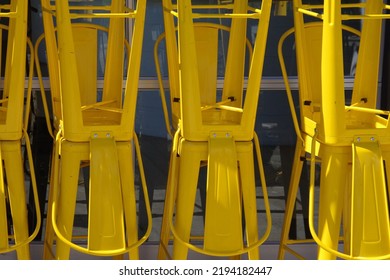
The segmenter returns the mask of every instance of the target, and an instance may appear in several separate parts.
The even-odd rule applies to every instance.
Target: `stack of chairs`
[[[288,82],[288,78],[284,70],[284,75],[298,137],[280,246],[279,258],[284,260],[286,250],[300,258],[305,258],[297,253],[291,245],[302,242],[315,242],[318,246],[318,259],[390,259],[389,184],[390,149],[389,111],[377,109],[382,24],[383,20],[389,18],[388,11],[390,6],[379,0],[350,1],[346,4],[341,1],[324,0],[322,4],[314,5],[305,4],[300,0],[293,0],[294,18],[294,30],[288,31],[282,39],[279,54],[285,36],[294,32],[297,49],[297,60],[299,83],[300,125],[297,119]],[[303,164],[305,158],[310,161],[309,220],[310,231],[314,240],[289,240],[288,235]],[[351,102],[346,102],[344,79],[343,32],[348,32],[360,37],[360,43]],[[315,164],[320,164],[319,209],[314,208]],[[362,26],[361,32],[347,26],[351,20],[359,20]],[[362,11],[357,15],[347,14],[343,9],[354,9]],[[319,216],[315,224],[315,211]]]
[[[6,37],[7,45],[0,47],[0,74],[4,83],[0,99],[0,253],[8,253],[16,250],[18,259],[30,259],[30,243],[39,233],[41,218],[33,163],[29,138],[27,131],[29,119],[33,64],[33,47],[27,35],[28,2],[24,1],[13,0],[8,4],[0,5],[0,17],[8,21],[8,25],[0,24],[0,38]],[[29,234],[25,179],[25,167],[23,149],[26,152],[29,168],[35,207],[35,216],[37,220],[34,230]],[[26,65],[30,64],[28,75],[28,81],[27,96],[25,92]],[[27,61],[28,51],[32,60]],[[6,61],[1,61],[3,57]]]
[[[163,0],[165,35],[169,77],[171,109],[171,124],[166,126],[168,130],[172,127],[174,132],[160,240],[158,259],[187,259],[189,250],[210,256],[238,258],[247,253],[250,260],[260,258],[259,247],[268,237],[271,227],[271,217],[258,139],[254,130],[268,28],[272,1],[253,1],[250,5],[247,0],[221,3],[217,5],[195,5],[189,0],[172,1]],[[207,178],[204,225],[203,232],[199,237],[191,234],[200,166],[207,166]],[[265,231],[259,236],[254,158],[254,150],[258,160],[266,213]],[[225,56],[218,51],[218,42],[225,31],[229,39],[222,93],[217,91],[217,58]],[[246,29],[248,20],[254,20],[259,24],[253,46],[247,47]],[[249,59],[247,87],[244,88],[245,63],[249,52],[253,47],[253,53]],[[173,246],[168,245],[173,237]],[[220,12],[213,14],[213,9]]]
[[[138,0],[135,8],[127,7],[123,0],[113,0],[105,5],[97,6],[92,2],[85,6],[69,6],[68,1],[56,1],[42,0],[44,31],[44,39],[46,46],[52,100],[53,118],[52,132],[55,138],[52,162],[44,250],[44,259],[70,259],[71,248],[83,254],[121,258],[127,255],[132,259],[139,259],[139,248],[147,239],[151,231],[151,214],[149,206],[147,213],[149,225],[144,236],[138,237],[136,193],[137,187],[134,183],[134,167],[137,160],[139,167],[146,206],[149,205],[138,140],[134,132],[134,122],[137,97],[146,5],[146,0]],[[87,233],[84,237],[75,235],[73,229],[80,167],[89,167],[88,206],[88,222]],[[125,40],[125,30],[129,26],[132,30],[131,44]],[[95,23],[101,20],[107,20],[109,24],[106,28]],[[104,68],[102,80],[98,75],[98,65]],[[98,36],[106,37],[104,43],[98,44]],[[99,90],[99,83],[103,83],[102,90]],[[97,54],[105,54],[104,59]]]

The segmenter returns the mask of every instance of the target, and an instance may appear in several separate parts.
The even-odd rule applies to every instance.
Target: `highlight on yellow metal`
[[[265,0],[261,1],[227,1],[214,5],[195,5],[189,0],[172,1],[163,0],[165,34],[160,36],[156,44],[165,39],[168,67],[171,116],[164,110],[166,119],[171,118],[167,123],[168,133],[174,133],[161,232],[158,258],[187,259],[189,249],[199,253],[214,256],[237,258],[247,253],[249,259],[259,259],[259,247],[268,237],[271,227],[271,216],[260,151],[259,142],[254,130],[268,28],[272,1]],[[200,168],[207,168],[207,185],[203,186],[206,190],[204,226],[199,235],[194,235],[192,225]],[[264,232],[260,232],[258,224],[254,158],[254,150],[257,156],[266,213]],[[246,34],[248,19],[257,23],[257,35],[249,46]],[[223,57],[224,69],[223,80],[217,78],[218,57]],[[159,74],[161,96],[164,108],[166,105],[164,87]],[[246,89],[244,88],[245,66],[249,70]],[[220,53],[221,41],[226,43],[227,53]],[[222,92],[217,90],[217,83],[224,83]],[[169,247],[169,242],[173,237],[173,247]]]
[[[390,18],[388,12],[390,6],[379,0],[349,1],[347,5],[341,1],[324,0],[323,4],[315,5],[304,4],[302,0],[293,0],[294,28],[286,32],[282,37],[279,44],[279,56],[297,134],[297,143],[279,251],[279,258],[284,259],[286,251],[300,258],[305,258],[294,250],[294,244],[313,242],[318,243],[318,259],[390,259],[389,192],[390,129],[388,120],[389,112],[377,109],[379,72],[383,20]],[[288,235],[303,164],[302,158],[307,156],[310,163],[309,227],[314,240],[289,240]],[[346,104],[344,84],[343,36],[346,32],[360,37],[360,42],[351,102]],[[298,123],[283,57],[283,42],[287,36],[295,34],[299,89],[300,124]],[[314,209],[315,167],[316,163],[321,167],[318,209]],[[361,21],[361,32],[347,26],[353,20]],[[344,10],[353,8],[360,10],[360,14],[352,15]],[[315,210],[318,212],[318,221],[314,221]]]
[[[137,98],[146,4],[146,0],[138,0],[135,8],[127,7],[122,0],[105,1],[104,5],[96,5],[93,1],[89,1],[87,6],[71,5],[73,1],[58,1],[42,0],[44,33],[36,42],[37,46],[44,40],[46,44],[53,113],[53,126],[50,122],[47,104],[45,109],[48,119],[48,126],[55,140],[52,164],[44,249],[44,259],[69,259],[71,249],[85,254],[123,258],[125,253],[132,259],[139,259],[139,248],[147,239],[151,231],[151,214],[138,141],[134,131],[135,108]],[[74,220],[80,168],[89,168],[88,207],[88,227],[85,236],[74,235]],[[134,166],[137,159],[139,167],[142,185],[141,189],[144,193],[149,224],[144,236],[138,237],[136,201],[136,187],[134,183]],[[44,91],[39,64],[36,64],[44,101]],[[132,35],[131,44],[125,40],[125,32],[128,27]],[[108,27],[103,27],[95,22],[107,20]],[[102,78],[98,74],[98,65],[103,67]],[[103,90],[97,90],[101,80],[103,84]]]
[[[5,61],[0,61],[1,69],[6,69],[0,75],[4,81],[0,102],[0,254],[7,253],[16,250],[18,259],[30,259],[30,250],[29,245],[39,232],[41,220],[33,162],[27,129],[29,118],[33,68],[33,46],[27,36],[27,1],[12,0],[8,5],[0,5],[0,17],[7,19],[8,25],[0,24],[0,41],[7,35],[7,48],[0,47],[1,57],[6,57]],[[34,230],[30,235],[28,226],[24,163],[23,149],[26,148],[34,199],[37,222]],[[25,94],[26,64],[29,64],[27,96]],[[31,56],[30,62],[26,60],[28,51]],[[26,106],[23,104],[26,96]]]

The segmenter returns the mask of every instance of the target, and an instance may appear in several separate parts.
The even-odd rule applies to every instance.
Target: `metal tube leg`
[[[173,214],[168,210],[174,208],[173,206],[176,200],[177,181],[176,179],[178,175],[179,170],[179,166],[180,160],[177,154],[177,144],[174,144],[172,150],[170,158],[170,163],[168,175],[168,179],[165,198],[165,203],[164,208],[161,228],[160,235],[160,241],[158,253],[158,260],[166,259],[168,254],[167,249],[168,251],[168,245],[170,237],[170,221],[174,218],[169,214]]]
[[[57,209],[57,223],[58,229],[62,232],[63,236],[71,241],[72,235],[74,218],[77,194],[79,174],[81,158],[79,153],[73,149],[72,145],[77,145],[79,144],[74,144],[64,141],[61,148],[62,150],[61,159],[60,176],[59,193]],[[70,247],[59,239],[56,240],[56,259],[69,259],[70,251]]]
[[[322,156],[320,194],[318,221],[318,227],[319,237],[324,244],[333,249],[337,250],[339,240],[342,212],[344,205],[344,199],[347,176],[346,170],[350,156],[345,150],[323,146],[322,151]],[[335,259],[334,255],[319,247],[318,254],[318,259]]]
[[[3,163],[2,156],[3,158],[2,146],[0,143],[0,249],[7,248],[8,248],[9,244],[8,243],[8,219],[7,215],[6,196],[6,190],[4,182]]]
[[[29,237],[26,200],[23,166],[21,150],[20,145],[20,141],[4,141],[2,144],[3,156],[8,185],[8,190],[14,231],[15,241],[16,244],[25,240]],[[30,253],[29,246],[28,244],[17,249],[17,253],[18,259],[30,259]]]
[[[258,241],[258,224],[256,194],[256,189],[254,168],[253,151],[253,146],[251,142],[246,143],[241,143],[237,144],[237,150],[239,165],[241,184],[242,193],[245,218],[246,231],[247,245],[250,246]],[[259,252],[259,248],[255,248],[247,253],[250,260],[258,260],[260,257]]]
[[[303,146],[301,141],[297,140],[298,142],[296,146],[291,176],[289,185],[288,194],[285,207],[285,212],[280,243],[278,255],[278,259],[285,259],[285,246],[287,246],[287,241],[288,241],[291,224],[292,219],[295,208],[295,206],[297,195],[303,164],[301,157],[303,153]]]
[[[52,224],[52,214],[53,192],[53,183],[56,177],[59,178],[54,173],[57,167],[56,166],[56,162],[58,165],[58,155],[56,155],[55,150],[53,148],[52,155],[51,167],[50,170],[51,170],[50,175],[50,184],[49,189],[47,210],[46,221],[46,225],[44,239],[43,259],[45,260],[52,259],[54,258],[53,251],[53,247],[55,235]],[[55,143],[56,146],[59,143]]]
[[[125,142],[123,143],[117,143],[119,165],[121,177],[122,189],[123,201],[127,240],[128,244],[135,244],[138,240],[138,234],[137,215],[136,202],[134,182],[134,164],[132,146],[130,142]],[[138,248],[135,248],[129,252],[129,259],[139,259],[139,252]]]
[[[199,172],[201,158],[198,151],[191,149],[190,145],[195,145],[190,143],[184,142],[182,145],[182,150],[180,158],[180,168],[178,182],[176,209],[176,213],[174,225],[177,233],[184,242],[188,242],[190,238],[191,229],[197,188],[197,184]],[[175,238],[174,237],[173,250],[173,259],[187,259],[188,248]]]

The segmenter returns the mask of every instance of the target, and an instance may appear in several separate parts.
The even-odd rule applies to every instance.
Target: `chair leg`
[[[288,242],[291,223],[295,209],[296,200],[303,164],[301,160],[301,156],[302,156],[304,152],[302,147],[302,143],[298,140],[295,151],[294,160],[290,181],[287,200],[286,200],[284,220],[282,230],[279,249],[278,255],[278,259],[284,259],[285,255],[285,245],[286,247]]]
[[[125,216],[126,233],[127,243],[131,245],[138,241],[138,234],[137,215],[136,202],[134,182],[134,168],[133,151],[132,146],[130,142],[126,142],[124,143],[117,143],[118,155],[119,164],[123,199],[123,204]],[[138,248],[135,248],[129,252],[129,258],[135,260],[139,259],[139,252]]]
[[[192,150],[185,141],[182,145],[182,151],[180,157],[180,169],[178,175],[178,180],[176,204],[176,212],[174,225],[177,233],[184,242],[189,242],[193,217],[199,171],[201,159],[200,151]],[[174,238],[173,247],[173,259],[187,259],[188,251],[188,247],[182,244],[181,242]]]
[[[15,244],[22,242],[29,237],[27,214],[26,196],[22,157],[20,145],[20,141],[4,141],[2,144],[3,156],[8,185],[8,191],[14,230]],[[18,259],[30,259],[29,243],[17,249]]]
[[[288,193],[290,178],[292,170],[292,165],[294,157],[295,150],[294,146],[280,145],[279,147],[280,151],[280,155],[281,165],[283,177],[283,186],[285,198],[286,199],[288,195]],[[293,215],[292,221],[290,226],[289,237],[291,239],[296,239],[297,237],[297,225],[296,210],[295,208]]]
[[[322,149],[321,159],[322,157],[321,170],[320,195],[318,219],[318,235],[322,242],[328,247],[337,250],[339,241],[342,213],[344,206],[344,196],[346,191],[345,188],[347,180],[347,174],[346,170],[351,156],[345,150],[338,150],[337,148],[324,146]],[[335,259],[335,256],[322,248],[319,248],[318,253],[318,259]]]
[[[371,137],[368,139],[362,136],[359,140],[354,142],[352,146],[352,175],[351,194],[348,198],[349,202],[347,205],[351,213],[350,218],[350,247],[349,254],[353,256],[372,258],[378,258],[378,256],[386,256],[390,250],[390,233],[389,210],[389,203],[387,194],[386,177],[383,160],[382,149],[378,141]]]
[[[236,143],[233,138],[229,137],[222,133],[215,133],[214,136],[210,137],[208,143],[208,156],[207,187],[204,238],[204,250],[211,252],[217,252],[223,254],[230,254],[230,252],[238,251],[243,248],[242,212],[242,195],[240,187]]]
[[[0,250],[6,248],[8,248],[9,244],[8,243],[8,220],[6,198],[7,195],[6,191],[5,181],[5,177],[3,171],[3,161],[2,157],[3,157],[2,145],[0,143]]]
[[[257,212],[256,189],[254,168],[253,151],[253,146],[251,142],[243,143],[237,144],[237,150],[240,169],[241,175],[241,183],[243,202],[245,218],[246,229],[246,233],[247,245],[250,246],[258,241],[258,217]],[[248,256],[249,260],[256,260],[260,259],[259,248],[255,248],[248,252]]]
[[[177,154],[177,139],[173,143],[172,151],[171,151],[169,167],[167,183],[164,208],[163,212],[162,223],[160,233],[160,242],[158,252],[158,259],[161,260],[168,258],[168,253],[167,251],[171,233],[170,228],[170,222],[173,218],[169,210],[174,208],[174,203],[176,202],[177,180],[176,180],[179,171],[180,159]]]
[[[58,173],[56,176],[55,172],[59,172],[58,168],[59,164],[59,155],[56,155],[54,148],[52,154],[52,158],[50,170],[51,170],[50,175],[50,184],[48,192],[49,192],[48,197],[48,203],[47,208],[46,223],[44,239],[43,254],[43,259],[46,260],[53,259],[54,257],[53,247],[54,243],[55,235],[52,224],[52,215],[53,193],[53,189],[54,185],[53,184],[56,179],[58,180]],[[55,143],[56,146],[59,143]]]
[[[61,163],[59,175],[60,176],[59,193],[57,209],[57,223],[58,229],[62,232],[63,236],[69,240],[72,240],[73,230],[73,226],[76,202],[80,167],[80,163],[83,157],[82,154],[82,150],[78,151],[73,147],[80,146],[83,144],[75,144],[64,141],[61,147]],[[59,239],[57,237],[56,246],[56,259],[69,259],[70,253],[70,247]]]

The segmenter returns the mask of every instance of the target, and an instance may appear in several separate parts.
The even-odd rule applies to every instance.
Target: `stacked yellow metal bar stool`
[[[248,259],[259,259],[259,247],[268,237],[271,226],[271,218],[260,152],[260,146],[254,130],[268,28],[271,5],[271,1],[259,1],[248,6],[248,1],[236,1],[232,4],[210,5],[193,5],[190,0],[181,0],[174,3],[169,0],[164,0],[164,21],[171,96],[173,93],[172,122],[176,130],[173,141],[160,240],[159,258],[187,259],[189,249],[202,254],[223,257],[236,257],[248,253]],[[229,41],[223,87],[221,97],[217,98],[217,73],[215,60],[218,50],[209,47],[221,28],[216,26],[213,30],[208,23],[199,29],[204,18],[222,18],[229,19]],[[207,165],[207,178],[204,226],[201,236],[192,236],[192,226],[200,165]],[[263,234],[259,237],[253,144],[254,142],[259,165],[267,219]],[[258,23],[250,64],[246,90],[244,88],[244,72],[246,45],[246,29],[249,18]],[[173,234],[173,250],[168,244]],[[177,20],[177,37],[174,21]]]
[[[0,102],[0,253],[7,253],[16,250],[18,259],[30,259],[30,250],[29,245],[38,233],[41,225],[41,218],[30,145],[27,129],[29,118],[32,75],[34,61],[31,55],[27,95],[25,95],[25,85],[27,58],[27,51],[33,54],[33,47],[27,36],[27,2],[14,0],[8,4],[0,6],[0,17],[7,19],[8,25],[0,24],[0,37],[7,40],[7,47],[2,49],[0,45],[1,57],[5,57],[4,66],[5,72],[0,74],[4,81]],[[35,229],[30,235],[28,229],[27,208],[25,180],[24,158],[22,148],[24,141],[28,159],[33,193],[37,220]],[[0,65],[4,65],[1,60]]]
[[[94,5],[93,1],[89,1],[87,6],[69,6],[68,1],[55,1],[55,6],[51,5],[51,1],[42,0],[44,27],[54,114],[54,130],[56,134],[51,177],[45,240],[44,258],[69,259],[71,249],[88,255],[122,257],[127,253],[130,259],[139,259],[139,248],[147,239],[151,230],[151,213],[148,207],[149,226],[144,236],[138,237],[136,201],[136,187],[134,183],[134,171],[135,157],[133,151],[134,146],[141,175],[142,189],[145,193],[146,205],[149,205],[139,146],[134,130],[135,109],[137,97],[146,5],[146,0],[137,1],[135,8],[125,6],[122,0],[113,0],[105,5]],[[90,168],[88,207],[88,224],[86,236],[75,236],[73,227],[80,167],[86,165]],[[103,89],[98,91],[97,58],[105,54]],[[98,32],[107,32],[106,40],[100,47],[107,47],[98,54]],[[97,27],[93,21],[98,18],[109,20],[108,28]],[[125,27],[129,25],[132,36],[130,48],[125,39]],[[82,24],[80,19],[86,19]]]
[[[310,230],[314,240],[318,246],[318,259],[390,259],[389,190],[389,162],[390,150],[389,111],[377,109],[382,24],[383,20],[390,18],[386,12],[390,7],[382,1],[372,0],[350,2],[324,0],[322,5],[306,5],[300,0],[293,0],[298,65],[301,123],[299,128],[295,159],[288,197],[279,253],[279,258],[284,259],[286,251],[303,258],[295,251],[291,245],[300,241],[287,239],[300,176],[303,164],[301,160],[307,154],[310,161],[310,185],[309,220]],[[351,102],[346,104],[344,79],[343,46],[342,37],[343,29],[361,36]],[[318,162],[321,168],[318,209],[315,209],[315,166]],[[361,21],[361,33],[345,27],[351,19]],[[362,12],[357,15],[351,15],[343,10],[355,8]],[[314,23],[305,23],[306,19],[315,17],[318,21]],[[314,221],[315,210],[318,210],[318,221]],[[290,93],[291,108],[294,109]]]

